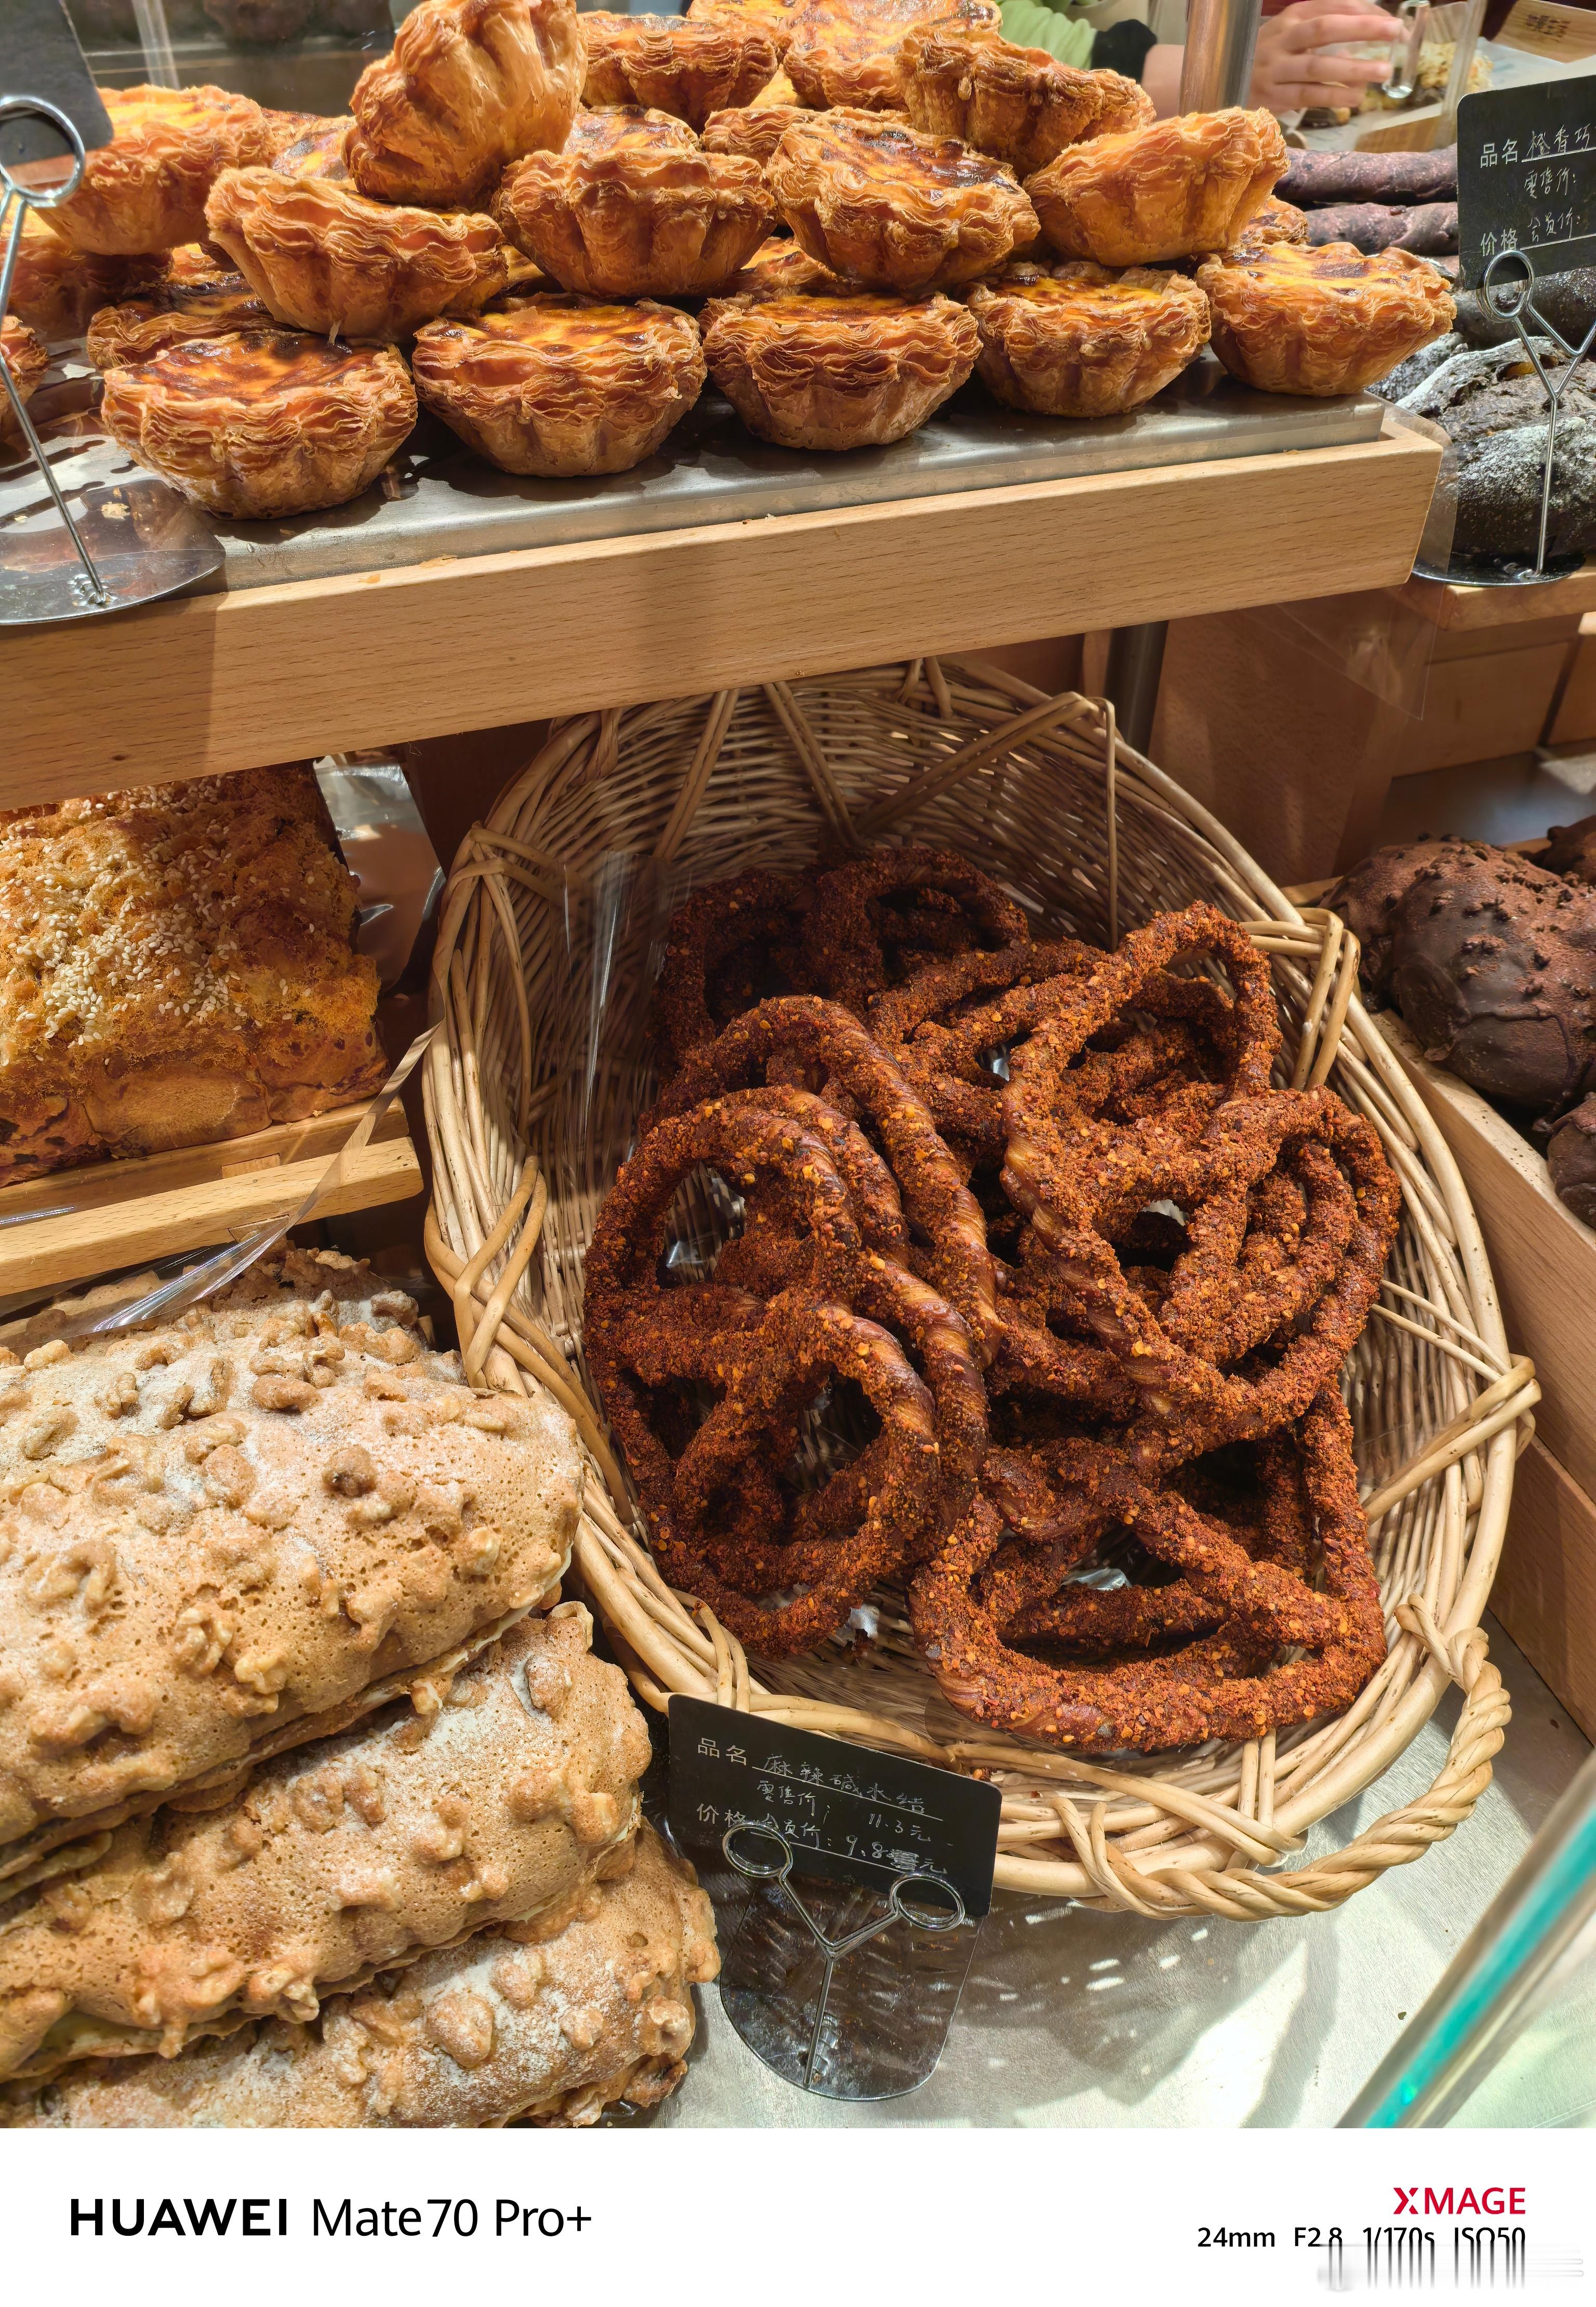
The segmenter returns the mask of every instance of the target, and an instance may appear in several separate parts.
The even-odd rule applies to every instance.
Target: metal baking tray
[[[1258,394],[1239,385],[1206,354],[1153,402],[1124,417],[1078,423],[1033,418],[998,407],[976,383],[964,388],[921,430],[891,448],[828,456],[775,450],[751,438],[719,396],[708,391],[655,457],[625,476],[549,483],[506,476],[470,453],[442,425],[425,416],[380,483],[349,505],[281,522],[217,523],[225,564],[211,589],[230,589],[805,512],[1221,459],[1345,446],[1378,436],[1385,406],[1366,395],[1321,401]],[[133,468],[121,450],[89,428],[90,388],[82,374],[41,387],[36,404],[57,477],[68,491],[124,478]],[[38,475],[24,466],[0,466],[0,521],[55,519]]]

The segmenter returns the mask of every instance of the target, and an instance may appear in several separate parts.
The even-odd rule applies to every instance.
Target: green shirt
[[[1001,28],[1004,38],[1019,45],[1045,50],[1062,62],[1080,69],[1089,68],[1095,37],[1093,26],[1083,17],[1072,16],[1066,8],[1049,5],[1046,0],[1001,0]]]

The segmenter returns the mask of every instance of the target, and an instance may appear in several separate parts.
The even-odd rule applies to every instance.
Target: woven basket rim
[[[426,1222],[427,1254],[454,1304],[468,1375],[479,1383],[551,1390],[575,1418],[590,1474],[575,1557],[582,1581],[640,1697],[658,1709],[674,1689],[998,1779],[1005,1795],[998,1886],[1158,1914],[1203,1912],[1253,1919],[1329,1908],[1455,1830],[1484,1791],[1509,1708],[1480,1625],[1505,1532],[1515,1456],[1532,1429],[1533,1368],[1509,1351],[1483,1238],[1457,1165],[1400,1064],[1357,999],[1357,944],[1334,914],[1292,905],[1222,824],[1117,733],[1110,706],[1071,691],[1050,695],[975,658],[947,657],[584,715],[552,725],[545,746],[462,842],[441,906],[425,1093],[435,1179]],[[1107,927],[1116,927],[1128,833],[1185,844],[1216,899],[1270,956],[1299,1033],[1298,1079],[1328,1078],[1375,1122],[1397,1168],[1429,1293],[1389,1282],[1379,1311],[1409,1385],[1442,1407],[1376,1493],[1371,1522],[1413,1582],[1389,1597],[1396,1636],[1387,1663],[1354,1706],[1302,1732],[1126,1767],[1036,1750],[995,1732],[929,1733],[888,1711],[768,1685],[710,1613],[667,1587],[638,1535],[624,1478],[579,1369],[541,1317],[536,1272],[565,1293],[586,1242],[582,1191],[536,1154],[530,1134],[568,1083],[531,1079],[535,1049],[554,1014],[546,922],[619,853],[658,874],[686,870],[717,771],[737,806],[753,784],[788,836],[808,817],[847,838],[872,839],[930,809],[952,807],[1039,762],[1102,797]],[[1430,1788],[1333,1854],[1281,1872],[1311,1825],[1372,1783],[1410,1744],[1452,1682],[1464,1694],[1445,1763]],[[546,836],[572,810],[603,818],[596,869]],[[850,760],[879,740],[909,776],[882,793]],[[495,1091],[493,1060],[521,1076],[513,1111]]]

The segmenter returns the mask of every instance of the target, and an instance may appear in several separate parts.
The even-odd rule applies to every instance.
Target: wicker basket
[[[1486,1787],[1509,1706],[1480,1629],[1536,1392],[1531,1364],[1509,1354],[1480,1227],[1449,1153],[1356,998],[1356,946],[1333,915],[1296,910],[1219,824],[1115,734],[1109,708],[1073,693],[1052,698],[977,662],[944,658],[588,716],[564,722],[462,846],[442,905],[425,1090],[435,1173],[428,1253],[455,1306],[468,1373],[478,1383],[553,1391],[575,1417],[592,1464],[577,1552],[581,1578],[643,1700],[657,1708],[681,1691],[996,1778],[1003,1793],[998,1885],[1162,1915],[1198,1911],[1253,1919],[1327,1908],[1454,1831]],[[757,1669],[706,1608],[668,1587],[648,1557],[624,1477],[584,1386],[580,1352],[583,1258],[596,1214],[652,1089],[648,1014],[665,920],[691,887],[751,866],[807,862],[826,828],[847,841],[921,838],[957,849],[996,876],[1046,928],[1107,944],[1155,913],[1206,896],[1244,923],[1271,959],[1298,1085],[1328,1080],[1377,1126],[1403,1186],[1404,1217],[1378,1308],[1345,1376],[1393,1647],[1373,1682],[1343,1715],[1257,1741],[1105,1768],[984,1731],[952,1712],[908,1643],[893,1596],[882,1601],[884,1643],[863,1661],[837,1650]],[[1328,1857],[1285,1868],[1311,1826],[1370,1784],[1406,1747],[1453,1681],[1464,1697],[1445,1767],[1430,1789]]]

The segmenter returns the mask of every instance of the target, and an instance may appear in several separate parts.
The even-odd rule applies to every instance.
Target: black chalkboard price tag
[[[941,1875],[957,1888],[967,1914],[976,1918],[990,1910],[1001,1797],[995,1786],[678,1694],[670,1699],[669,1815],[673,1833],[686,1848],[719,1852],[726,1831],[738,1826],[766,1827],[781,1832],[794,1851],[794,1872],[847,1880],[884,1892],[897,1877],[917,1871]]]
[[[1577,75],[1566,80],[1467,96],[1457,111],[1460,285],[1477,288],[1489,260],[1505,250],[1521,250],[1532,258],[1537,277],[1596,263],[1596,80]]]
[[[62,0],[0,0],[0,96],[37,98],[51,103],[72,121],[90,150],[112,142],[111,125]],[[67,153],[64,142],[50,124],[15,120],[0,130],[0,159],[11,167],[56,159]]]

